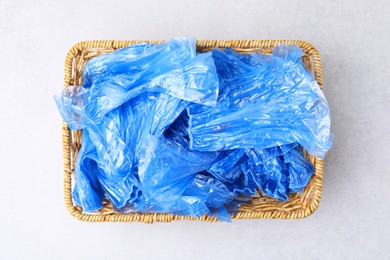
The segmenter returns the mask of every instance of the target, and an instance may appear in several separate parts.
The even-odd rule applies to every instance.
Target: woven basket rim
[[[147,223],[160,222],[169,222],[177,220],[196,220],[212,222],[218,222],[217,219],[205,215],[199,218],[195,217],[180,216],[162,213],[146,213],[148,214],[134,213],[123,214],[110,211],[98,214],[87,214],[83,213],[81,208],[73,205],[72,194],[72,177],[73,173],[71,156],[72,142],[72,134],[67,123],[63,121],[62,126],[63,157],[64,159],[64,198],[66,207],[70,214],[80,220],[92,222],[134,222],[134,221]],[[300,219],[305,218],[314,213],[318,208],[322,193],[322,180],[324,163],[322,159],[312,156],[312,162],[316,172],[313,176],[312,195],[310,202],[302,201],[305,207],[299,211],[289,211],[283,207],[290,202],[279,203],[277,207],[272,207],[268,210],[264,211],[240,211],[231,219],[252,219],[267,218],[290,219]],[[299,40],[197,40],[197,48],[232,48],[249,52],[273,47],[278,44],[283,43],[294,44],[300,47],[306,55],[309,55],[313,59],[314,76],[321,89],[323,88],[321,59],[318,50],[311,44],[305,41]],[[86,50],[94,50],[109,49],[113,50],[139,43],[153,43],[155,44],[165,42],[161,40],[94,40],[92,41],[81,41],[72,46],[68,52],[65,59],[64,80],[64,87],[66,88],[72,84],[72,72],[74,68],[74,59]]]

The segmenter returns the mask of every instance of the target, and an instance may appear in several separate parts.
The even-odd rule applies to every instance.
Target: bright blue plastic
[[[127,47],[110,54],[105,54],[88,61],[85,67],[83,75],[85,80],[82,87],[71,87],[66,89],[61,97],[56,98],[57,105],[62,115],[67,121],[72,130],[81,129],[93,124],[98,124],[107,113],[139,95],[150,91],[169,94],[174,97],[204,105],[215,105],[218,93],[218,80],[214,63],[210,53],[196,55],[195,39],[176,39],[157,45],[143,44]]]
[[[207,176],[203,171],[209,168],[218,157],[219,152],[201,152],[189,151],[179,144],[163,138],[159,138],[150,135],[144,150],[139,161],[138,172],[144,196],[148,198],[148,202],[152,205],[157,205],[154,210],[158,211],[174,213],[180,215],[195,216],[199,216],[212,213],[212,208],[219,208],[232,201],[235,196],[224,184],[211,176]]]
[[[313,166],[303,157],[302,153],[295,149],[294,145],[287,145],[285,146],[275,147],[261,150],[255,149],[248,149],[247,154],[249,158],[243,165],[243,171],[250,175],[262,192],[271,197],[283,201],[287,201],[289,193],[301,192],[308,182],[314,172]]]
[[[241,174],[241,164],[245,159],[244,154],[245,156],[245,150],[241,149],[237,149],[235,150],[231,150],[225,151],[220,155],[221,159],[215,162],[208,170],[214,177],[226,183],[234,183],[238,179]]]
[[[76,183],[73,192],[73,198],[76,205],[82,206],[84,212],[92,212],[98,210],[102,207],[102,201],[104,197],[104,193],[98,179],[99,171],[96,161],[99,160],[96,153],[96,148],[92,144],[90,140],[89,136],[86,131],[83,135],[82,146],[79,152],[75,166],[75,173]]]
[[[217,105],[213,107],[200,106],[195,104],[189,107],[189,131],[191,142],[191,149],[202,151],[217,151],[242,148],[257,148],[262,149],[297,142],[303,146],[310,154],[323,158],[331,146],[330,131],[330,115],[327,102],[317,83],[309,72],[303,67],[301,62],[296,62],[302,55],[302,51],[297,47],[287,45],[277,47],[272,56],[254,54],[250,55],[242,55],[229,50],[225,52],[217,49],[213,50],[213,57],[216,63],[218,72],[221,77],[219,95]]]
[[[313,166],[303,157],[302,146],[313,155],[323,157],[331,144],[329,109],[322,93],[309,71],[304,68],[301,59],[303,53],[295,45],[276,46],[271,57],[257,54],[243,55],[228,49],[224,51],[216,49],[211,53],[196,54],[195,39],[175,39],[159,45],[139,44],[91,59],[86,65],[83,74],[83,86],[65,88],[62,96],[55,99],[61,114],[72,129],[83,129],[82,146],[77,158],[75,169],[74,203],[82,207],[84,212],[93,212],[102,208],[103,199],[108,199],[118,212],[158,212],[197,217],[206,214],[224,221],[230,221],[230,216],[236,213],[240,205],[248,202],[259,188],[264,194],[281,201],[287,201],[290,193],[302,192],[314,172]]]

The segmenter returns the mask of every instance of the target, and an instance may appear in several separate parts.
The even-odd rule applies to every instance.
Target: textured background
[[[227,1],[99,1],[22,1],[0,0],[0,194],[1,198],[0,217],[0,259],[59,259],[116,258],[161,259],[169,258],[208,259],[216,258],[233,259],[273,259],[277,258],[298,259],[384,259],[390,257],[389,241],[390,233],[390,172],[388,164],[390,157],[390,105],[389,69],[390,37],[390,1],[359,1],[355,0],[331,1]],[[317,212],[307,219],[297,221],[275,220],[247,220],[215,224],[196,222],[179,222],[167,224],[116,223],[106,224],[83,223],[73,218],[66,212],[63,200],[61,121],[52,99],[53,94],[61,92],[65,54],[74,43],[82,40],[105,39],[167,39],[176,36],[193,36],[199,39],[302,39],[310,42],[318,48],[322,56],[325,91],[333,112],[334,148],[327,156],[324,180],[323,199]]]

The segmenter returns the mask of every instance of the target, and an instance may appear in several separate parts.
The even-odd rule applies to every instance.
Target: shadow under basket
[[[109,201],[105,201],[102,209],[93,214],[84,214],[81,207],[75,206],[72,199],[72,182],[74,182],[74,166],[81,146],[82,130],[70,131],[67,124],[63,122],[62,131],[64,166],[64,196],[66,206],[71,215],[81,220],[92,222],[143,222],[147,223],[160,222],[169,222],[179,220],[195,220],[215,222],[219,220],[205,215],[199,218],[160,213],[150,213],[146,214],[134,213],[123,214],[114,211],[113,207]],[[323,159],[305,153],[307,158],[314,166],[315,172],[307,186],[301,194],[291,194],[287,202],[280,202],[264,195],[259,191],[252,199],[250,203],[241,206],[237,214],[233,215],[231,219],[255,219],[262,218],[285,219],[297,219],[304,218],[310,215],[318,208],[322,193]],[[323,84],[322,79],[322,67],[319,54],[315,47],[306,42],[297,40],[199,40],[197,44],[197,50],[201,52],[216,48],[231,48],[240,53],[261,52],[269,55],[277,44],[284,43],[294,44],[300,47],[304,53],[303,60],[306,67],[313,72],[315,78],[321,88]],[[163,41],[138,40],[128,41],[87,41],[78,43],[71,48],[66,57],[65,68],[64,87],[82,85],[82,74],[84,66],[89,59],[105,53],[110,53],[120,48],[143,42],[147,42],[155,44],[162,43]]]

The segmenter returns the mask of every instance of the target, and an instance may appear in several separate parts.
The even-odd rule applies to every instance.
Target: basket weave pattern
[[[131,222],[135,221],[148,223],[159,222],[168,222],[176,220],[197,220],[215,222],[219,220],[205,215],[198,218],[172,215],[163,213],[133,214],[124,214],[115,212],[110,202],[106,200],[102,209],[95,214],[83,214],[82,208],[74,205],[72,199],[72,182],[74,178],[74,165],[81,146],[82,130],[70,131],[67,124],[63,121],[62,131],[64,166],[64,193],[65,203],[70,214],[83,221],[98,222]],[[309,183],[302,194],[292,194],[287,202],[280,202],[265,196],[260,192],[247,204],[241,206],[238,213],[231,218],[234,219],[280,218],[287,219],[304,218],[313,213],[318,207],[321,198],[323,170],[323,160],[307,154],[306,158],[313,164],[315,172]],[[305,54],[303,58],[305,66],[313,72],[316,80],[321,88],[323,84],[322,79],[322,68],[319,53],[312,45],[306,42],[297,40],[202,40],[197,42],[197,51],[203,51],[210,50],[215,47],[222,48],[231,48],[241,53],[260,52],[267,54],[271,54],[273,47],[279,43],[288,43],[298,45]],[[83,80],[82,76],[83,68],[88,60],[103,53],[110,53],[120,48],[143,42],[156,44],[164,41],[147,41],[135,40],[133,41],[91,41],[81,42],[73,46],[69,51],[66,57],[65,68],[64,87],[81,85]]]

